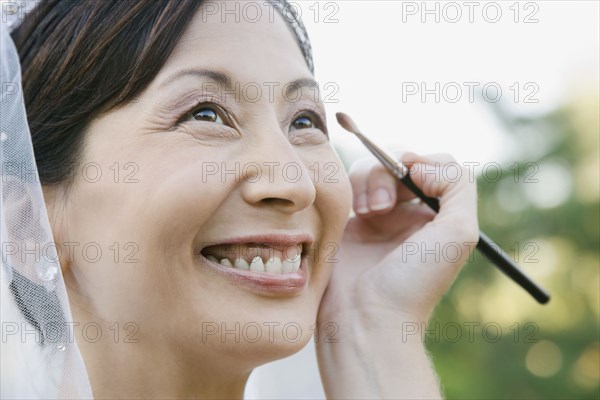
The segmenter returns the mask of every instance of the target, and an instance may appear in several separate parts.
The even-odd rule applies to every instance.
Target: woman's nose
[[[243,177],[242,196],[246,202],[254,206],[265,206],[274,207],[284,212],[291,213],[307,208],[314,203],[316,196],[316,189],[310,175],[310,171],[305,165],[291,144],[282,135],[276,138],[271,138],[264,144],[255,143],[251,152],[253,161],[249,161],[243,170]]]

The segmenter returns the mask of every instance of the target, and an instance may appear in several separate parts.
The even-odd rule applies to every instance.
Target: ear
[[[69,249],[63,245],[68,242],[66,225],[66,190],[63,185],[43,185],[42,189],[49,221],[54,243],[56,247],[57,254],[63,275],[69,271],[73,260],[71,260]]]

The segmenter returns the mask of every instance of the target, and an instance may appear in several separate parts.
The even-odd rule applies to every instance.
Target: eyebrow
[[[177,80],[190,76],[200,78],[206,78],[230,89],[234,86],[231,77],[225,73],[216,70],[193,68],[187,68],[176,72],[164,80],[157,88],[161,89]],[[286,97],[290,97],[295,93],[306,87],[319,89],[318,83],[315,80],[307,78],[300,78],[284,85]]]
[[[179,71],[171,75],[167,78],[159,85],[159,89],[163,88],[169,84],[175,81],[185,77],[191,76],[201,78],[206,78],[229,88],[233,87],[231,79],[227,74],[217,71],[205,69],[191,68],[187,68]]]
[[[300,91],[303,87],[311,87],[311,88],[315,87],[318,92],[319,88],[318,84],[315,80],[311,79],[303,78],[305,79],[299,79],[291,82],[286,85],[286,95],[289,99],[293,93]]]

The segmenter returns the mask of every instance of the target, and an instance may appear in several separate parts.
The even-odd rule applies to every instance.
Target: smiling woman
[[[404,324],[426,322],[434,306],[455,277],[477,238],[475,188],[466,175],[451,183],[438,181],[415,167],[412,178],[428,196],[440,197],[441,210],[437,216],[407,193],[375,160],[360,161],[347,175],[329,140],[323,104],[319,98],[307,35],[289,4],[280,1],[254,3],[262,18],[226,18],[214,9],[241,10],[240,2],[172,1],[43,1],[12,34],[22,65],[27,116],[48,214],[73,315],[76,337],[95,398],[241,398],[249,375],[255,367],[298,352],[322,326],[340,333],[335,340],[318,340],[317,350],[324,387],[330,398],[439,397],[439,390],[421,341],[401,335]],[[464,249],[460,257],[435,262],[404,250],[404,246],[456,242]],[[403,154],[404,163],[439,168],[453,159],[445,154],[427,157]],[[89,338],[89,325],[106,334]],[[15,290],[18,304],[22,298],[35,292]],[[356,216],[349,218],[353,199]],[[118,335],[125,329],[129,340]]]

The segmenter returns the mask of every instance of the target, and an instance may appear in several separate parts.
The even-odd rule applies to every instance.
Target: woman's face
[[[86,134],[81,169],[61,203],[53,203],[53,226],[57,242],[63,244],[61,256],[76,322],[95,321],[105,327],[133,322],[138,348],[161,348],[184,357],[200,355],[216,367],[225,361],[245,368],[288,355],[300,349],[309,339],[320,301],[335,261],[335,253],[350,210],[350,186],[343,167],[330,145],[324,124],[325,113],[310,72],[292,33],[276,10],[263,6],[261,19],[255,22],[222,12],[200,11],[154,81],[136,100],[95,120]],[[236,267],[219,264],[222,257],[235,264],[237,257],[251,264],[248,270],[240,259]],[[300,251],[301,263],[289,261]],[[265,264],[269,272],[254,272]],[[113,341],[112,331],[104,331]]]

